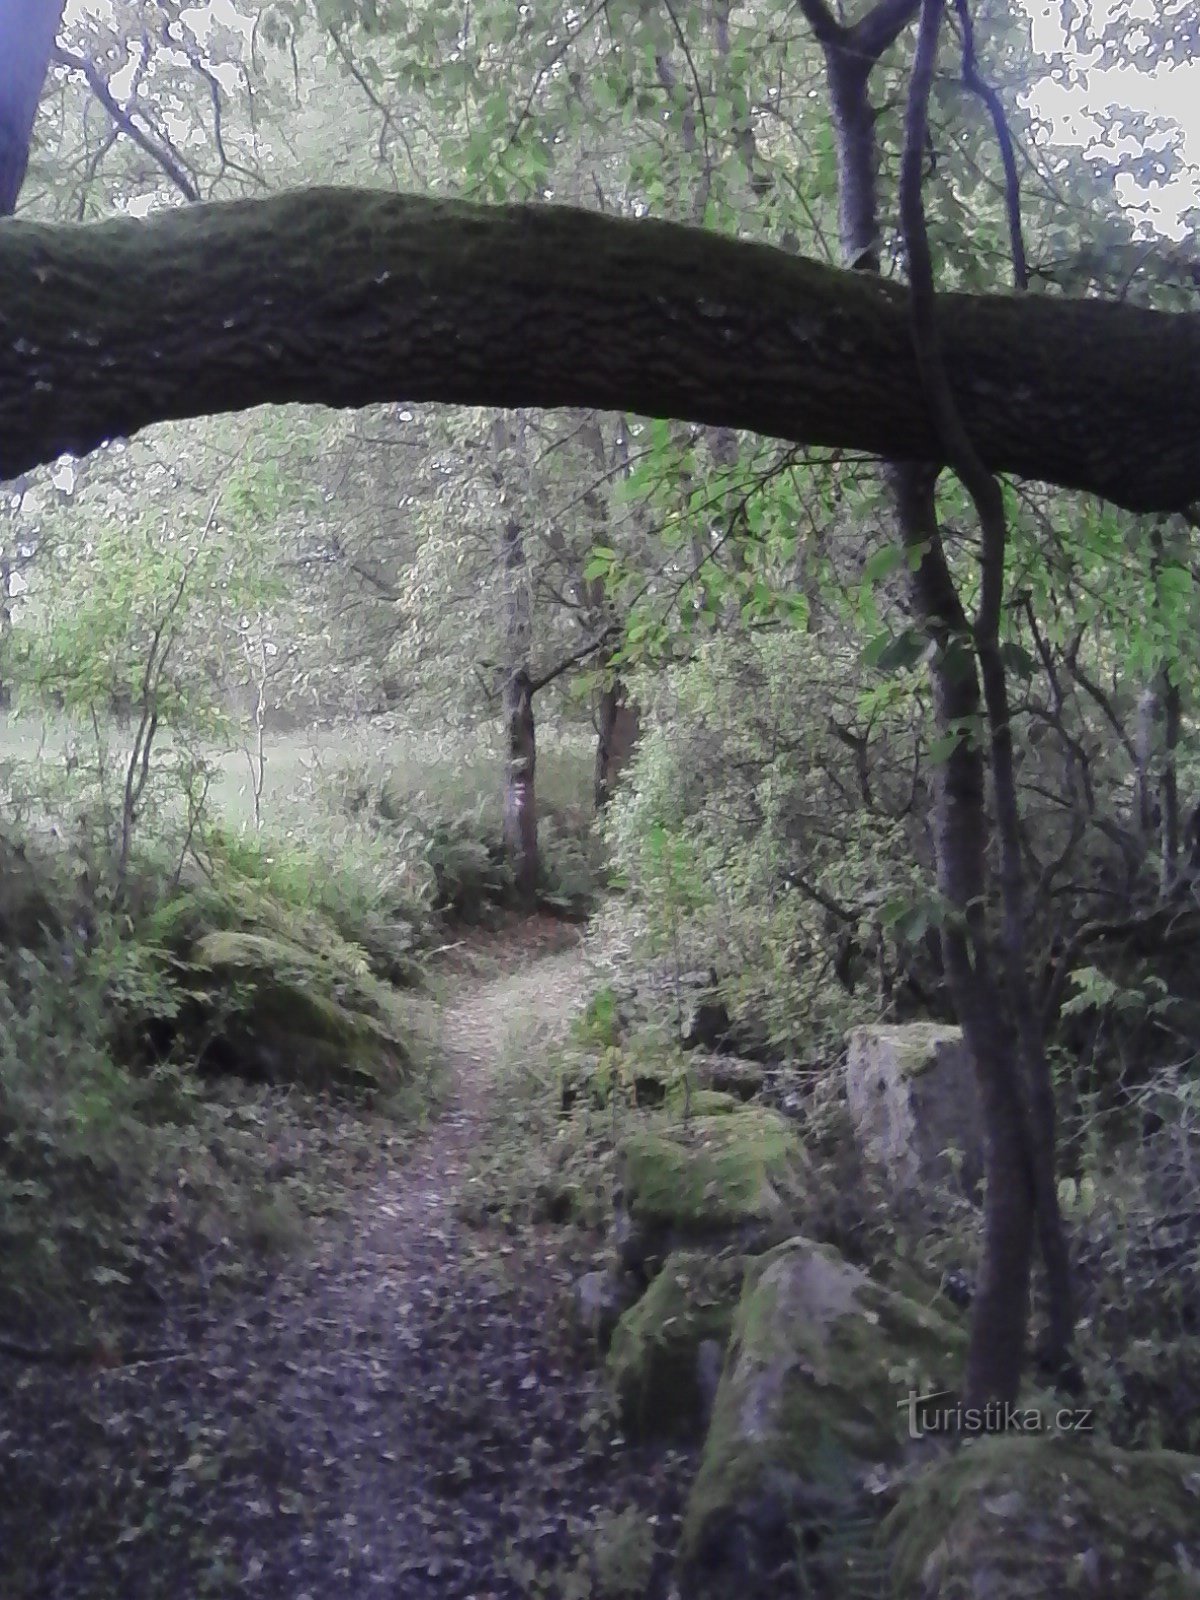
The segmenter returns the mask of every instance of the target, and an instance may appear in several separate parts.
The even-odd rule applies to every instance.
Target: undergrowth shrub
[[[169,1058],[254,1078],[379,1099],[407,1086],[424,1072],[420,1047],[414,1049],[420,1006],[396,988],[395,979],[420,976],[413,949],[415,932],[399,887],[387,876],[351,871],[349,859],[259,834],[251,841],[215,830],[184,871],[154,894],[145,884],[139,915],[128,924],[132,937],[115,941],[116,978],[106,990],[125,1052],[133,1061]],[[135,979],[147,970],[171,1001],[164,1006],[152,985],[139,987]]]
[[[6,936],[0,952],[0,1296],[4,1326],[67,1329],[152,1315],[181,1277],[199,1292],[238,1278],[255,1258],[296,1242],[310,1214],[337,1204],[358,1152],[417,1116],[433,1090],[431,1031],[422,998],[382,982],[365,947],[350,942],[330,914],[344,861],[330,866],[259,839],[252,845],[218,835],[184,863],[162,840],[133,854],[120,900],[79,870],[78,858],[30,839],[1,852],[13,870],[0,877],[0,915]],[[376,884],[341,909],[343,926],[357,932],[382,903]],[[387,1115],[370,1117],[344,1103],[347,1094]]]
[[[204,838],[209,871],[191,875],[188,888],[194,901],[209,897],[214,907],[225,907],[213,919],[216,926],[240,926],[239,912],[285,933],[299,926],[310,933],[333,930],[346,943],[364,952],[375,975],[392,983],[411,984],[421,978],[420,950],[432,938],[431,909],[424,875],[412,860],[362,832],[336,828],[319,818],[311,820],[302,837],[277,831],[250,833],[211,827]]]
[[[514,901],[514,884],[504,848],[500,755],[486,750],[456,764],[448,759],[417,770],[406,756],[348,760],[322,774],[319,789],[322,806],[352,823],[366,844],[392,852],[403,859],[429,916],[453,923],[481,922]],[[590,779],[578,754],[551,749],[539,755],[538,786],[540,869],[539,892],[544,902],[581,913],[593,904],[603,883],[603,854],[591,822]]]
[[[1161,1070],[1135,1091],[1128,1106],[1108,1111],[1084,1104],[1068,1129],[1076,1154],[1072,1173],[1060,1182],[1060,1198],[1074,1247],[1080,1308],[1080,1358],[1089,1397],[1096,1407],[1096,1426],[1121,1444],[1200,1451],[1200,1093],[1192,1061]]]
[[[434,908],[454,921],[470,922],[484,919],[489,911],[512,900],[514,885],[512,873],[505,859],[505,848],[499,820],[488,816],[484,807],[478,804],[470,810],[437,818],[421,817],[415,825],[423,829],[422,854],[433,881],[432,898]]]
[[[491,1088],[486,1129],[476,1151],[473,1173],[461,1199],[465,1217],[472,1222],[500,1221],[510,1225],[548,1220],[601,1228],[611,1211],[613,1128],[611,1113],[584,1100],[564,1115],[562,1090],[563,1054],[546,1024],[527,1020],[515,1022],[507,1035]]]
[[[820,1050],[837,1044],[846,1027],[896,997],[925,929],[901,921],[925,898],[920,820],[912,814],[917,708],[911,692],[894,683],[866,694],[855,651],[790,632],[709,641],[691,661],[638,690],[645,709],[640,750],[608,812],[606,832],[615,872],[627,891],[638,936],[634,953],[679,972],[714,971],[732,1018],[767,1036],[779,1052]]]
[[[0,1292],[4,1331],[27,1331],[38,1344],[56,1346],[82,1335],[155,1317],[171,1295],[201,1296],[238,1283],[262,1255],[290,1247],[303,1235],[306,1217],[339,1206],[342,1181],[356,1149],[373,1138],[369,1125],[320,1102],[230,1079],[208,1083],[177,1059],[134,1067],[113,1048],[111,952],[63,968],[59,952],[10,955],[0,987]],[[170,992],[143,974],[140,992],[155,986],[158,1007],[170,1010]]]

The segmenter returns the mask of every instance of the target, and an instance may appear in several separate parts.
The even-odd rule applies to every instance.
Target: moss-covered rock
[[[399,995],[347,959],[340,962],[285,939],[237,930],[216,930],[197,939],[188,962],[191,976],[205,981],[192,984],[194,1001],[210,1011],[219,1036],[221,1062],[267,1080],[360,1092],[393,1085],[405,1076],[410,1060],[405,1038],[407,1014]]]
[[[777,1568],[803,1566],[812,1593],[834,1593],[848,1581],[858,1545],[841,1534],[861,1517],[861,1486],[878,1465],[896,1461],[903,1445],[908,1391],[939,1389],[962,1368],[963,1336],[955,1322],[881,1285],[829,1247],[798,1236],[749,1265],[701,1465],[687,1510],[680,1552],[686,1594],[718,1597],[767,1592]]]
[[[849,1035],[846,1068],[847,1100],[865,1156],[884,1170],[892,1183],[907,1190],[918,1190],[957,1180],[973,1194],[982,1176],[982,1119],[973,1071],[960,1028],[925,1022],[896,1025],[873,1025],[856,1027]]]
[[[617,1398],[623,1428],[633,1439],[659,1435],[687,1436],[701,1430],[711,1398],[710,1385],[727,1341],[744,1274],[744,1259],[738,1255],[720,1255],[700,1251],[673,1253],[642,1298],[622,1316],[617,1325],[608,1357],[608,1370]]]
[[[765,1067],[761,1063],[730,1055],[695,1052],[689,1056],[689,1072],[694,1082],[701,1087],[727,1093],[744,1102],[755,1098],[761,1093],[767,1076]]]
[[[700,1234],[713,1233],[745,1223],[778,1219],[803,1193],[804,1155],[797,1133],[784,1117],[763,1107],[745,1107],[732,1114],[697,1116],[684,1125],[664,1130],[636,1129],[627,1134],[621,1145],[622,1190],[629,1214],[635,1222]]]
[[[623,1267],[650,1279],[673,1250],[716,1241],[750,1252],[765,1250],[795,1231],[807,1186],[807,1159],[795,1127],[779,1114],[762,1106],[729,1106],[722,1102],[723,1108],[664,1127],[639,1127],[627,1132],[619,1148],[620,1193],[614,1223],[615,1241]]]
[[[736,1111],[740,1108],[742,1102],[730,1093],[714,1089],[691,1087],[679,1082],[671,1086],[666,1102],[668,1109],[680,1115],[686,1113],[691,1117],[704,1117],[724,1114]]]
[[[1008,1434],[976,1440],[925,1470],[908,1486],[884,1527],[891,1550],[895,1593],[911,1600],[1061,1600],[1068,1595],[1100,1600],[1178,1600],[1200,1594],[1200,1457],[1158,1451],[1126,1452],[1096,1439],[1060,1434]]]

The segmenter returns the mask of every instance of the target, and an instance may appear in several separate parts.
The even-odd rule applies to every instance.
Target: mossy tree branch
[[[161,420],[232,411],[268,402],[315,402],[348,407],[391,401],[611,409],[742,428],[792,441],[913,460],[941,460],[913,355],[905,291],[893,284],[672,223],[615,219],[563,207],[479,205],[367,191],[319,189],[74,227],[0,221],[0,479]],[[1118,304],[1039,297],[939,295],[936,308],[944,360],[963,423],[987,468],[1093,492],[1135,510],[1178,510],[1200,500],[1200,316],[1162,314]]]

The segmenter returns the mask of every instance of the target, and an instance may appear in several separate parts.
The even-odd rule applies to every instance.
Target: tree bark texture
[[[594,801],[597,812],[602,811],[611,797],[615,784],[632,757],[640,733],[640,719],[637,705],[628,699],[623,681],[618,677],[600,689],[597,708],[597,743],[594,782]]]
[[[755,431],[790,441],[937,463],[942,457],[917,370],[902,286],[675,223],[615,218],[564,207],[483,205],[366,191],[316,189],[75,226],[0,221],[0,478],[159,421],[288,401],[352,407],[382,401],[613,409]],[[1200,498],[1200,314],[1163,314],[1108,302],[1000,294],[939,296],[939,332],[956,404],[987,467],[1093,492],[1136,510],[1185,508]]]
[[[504,834],[507,857],[512,867],[517,896],[528,905],[536,899],[538,872],[537,812],[535,779],[536,767],[536,734],[532,686],[527,672],[519,669],[509,674],[504,687],[503,710],[506,734],[507,765],[504,802]]]

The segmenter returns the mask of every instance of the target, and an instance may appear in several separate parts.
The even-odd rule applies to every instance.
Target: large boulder
[[[625,1135],[619,1151],[620,1191],[615,1221],[616,1242],[623,1267],[651,1278],[672,1250],[708,1243],[735,1244],[744,1251],[766,1248],[794,1230],[807,1185],[807,1161],[795,1127],[777,1113],[761,1106],[726,1107],[698,1116],[666,1129],[636,1128]]]
[[[894,1026],[861,1026],[850,1032],[846,1072],[847,1099],[864,1154],[887,1173],[890,1181],[902,1189],[917,1190],[958,1177],[967,1192],[974,1192],[982,1176],[982,1123],[974,1075],[960,1028],[931,1023],[914,1023]]]
[[[348,959],[340,962],[284,938],[238,930],[215,930],[200,937],[192,947],[189,964],[194,1004],[210,1012],[219,1063],[260,1079],[359,1093],[391,1087],[405,1077],[410,1062],[405,1037],[408,1014],[402,998],[363,967],[357,970]]]
[[[1112,1600],[1180,1600],[1200,1594],[1200,1457],[1163,1451],[1125,1452],[1094,1438],[1058,1433],[1009,1433],[978,1439],[923,1471],[906,1489],[884,1527],[891,1549],[895,1592],[910,1600]]]
[[[878,1553],[864,1525],[864,1493],[881,1467],[895,1465],[906,1446],[908,1394],[942,1389],[961,1369],[965,1342],[958,1326],[933,1310],[879,1284],[828,1246],[797,1236],[749,1265],[699,1470],[689,1501],[680,1548],[682,1587],[691,1600],[733,1600],[746,1594],[850,1594]]]
[[[639,1439],[657,1435],[688,1436],[701,1431],[711,1405],[744,1273],[743,1257],[692,1251],[672,1253],[645,1294],[623,1315],[617,1325],[608,1357],[608,1370],[617,1398],[622,1425],[627,1435]]]

